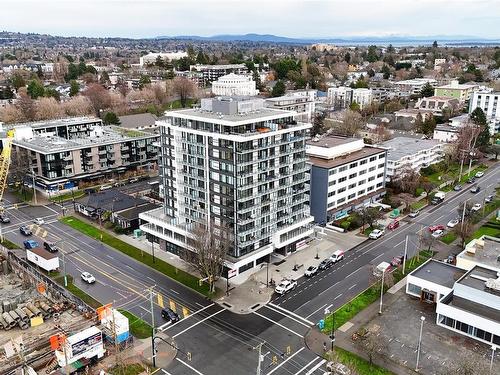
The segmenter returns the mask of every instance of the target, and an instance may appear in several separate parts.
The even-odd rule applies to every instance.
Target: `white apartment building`
[[[204,86],[206,86],[210,83],[216,80],[220,77],[226,75],[230,73],[234,73],[238,75],[244,74],[248,72],[247,68],[245,64],[235,64],[213,65],[205,65],[198,64],[190,66],[190,72],[197,72],[202,74],[202,81]]]
[[[396,175],[403,169],[408,167],[416,171],[438,162],[442,161],[443,144],[435,140],[430,140],[407,137],[397,137],[381,143],[377,146],[388,150],[387,157],[387,168],[386,172],[388,182],[392,176]]]
[[[251,76],[245,75],[239,75],[232,73],[219,77],[217,81],[212,82],[212,94],[219,96],[255,96],[259,93],[256,87],[256,83]]]
[[[337,87],[333,88],[328,88],[327,97],[327,102],[332,105],[333,105],[335,109],[341,109],[348,108],[355,101],[360,107],[362,109],[373,102],[373,93],[371,89],[365,88],[359,88],[355,89],[348,87]]]
[[[321,138],[314,138],[307,142],[306,152],[309,157],[309,161],[311,165],[310,180],[310,202],[311,212],[316,223],[324,223],[341,218],[350,212],[373,202],[385,194],[385,174],[387,150],[381,148],[365,145],[362,139],[350,138],[335,136],[325,136]]]
[[[471,96],[469,107],[469,113],[471,113],[477,108],[481,108],[484,112],[488,120],[490,129],[490,133],[493,134],[500,132],[500,92],[478,91],[479,92],[474,92]]]
[[[146,64],[153,64],[157,61],[158,57],[160,58],[164,61],[168,61],[177,60],[183,57],[187,57],[188,56],[187,52],[183,51],[170,51],[172,52],[154,53],[149,53],[145,55],[140,57],[139,65],[142,67]]]
[[[412,95],[419,95],[423,87],[428,83],[435,88],[437,85],[437,80],[430,78],[416,78],[414,79],[406,80],[393,82],[393,86],[394,85],[398,91],[406,92]]]
[[[444,111],[448,110],[451,115],[458,110],[459,104],[458,99],[444,96],[432,96],[430,97],[426,97],[419,99],[415,105],[415,109],[416,109],[422,112],[430,112],[434,116],[442,116]]]
[[[265,108],[262,99],[222,98],[213,98],[201,100],[201,108],[170,111],[166,113],[166,118],[158,122],[161,130],[160,180],[163,187],[164,207],[139,215],[144,222],[140,227],[154,241],[159,243],[161,249],[181,256],[187,251],[195,251],[188,245],[192,230],[197,223],[213,226],[226,225],[231,229],[235,241],[225,261],[225,273],[240,274],[248,270],[256,270],[258,265],[269,260],[270,253],[277,252],[284,255],[295,250],[298,243],[313,233],[307,193],[307,173],[309,168],[305,151],[307,131],[311,128],[312,124],[295,121],[296,112]]]
[[[440,71],[442,67],[442,65],[446,63],[446,59],[444,58],[439,58],[434,60],[434,70],[436,71]]]
[[[418,298],[424,303],[436,303],[436,324],[452,331],[497,348],[500,348],[500,268],[498,260],[500,256],[500,239],[492,237],[484,236],[470,242],[464,251],[457,256],[457,265],[455,266],[431,259],[408,275],[407,281],[406,292]]]
[[[267,98],[265,101],[265,107],[272,108],[297,112],[297,120],[308,122],[312,122],[316,108],[317,94],[317,90],[299,90],[295,91],[289,91],[284,96],[271,98]]]

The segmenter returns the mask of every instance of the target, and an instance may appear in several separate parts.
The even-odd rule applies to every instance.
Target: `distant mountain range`
[[[382,36],[378,37],[364,36],[360,36],[332,38],[293,38],[280,36],[269,34],[260,34],[250,33],[248,34],[225,34],[210,36],[185,35],[173,36],[158,36],[154,39],[168,39],[183,40],[206,41],[238,41],[257,42],[280,43],[301,44],[322,43],[345,44],[387,44],[391,43],[400,45],[405,43],[412,44],[420,43],[425,44],[431,43],[435,40],[447,44],[500,44],[500,39],[489,39],[472,36],[458,35],[448,36],[444,35],[422,36]]]

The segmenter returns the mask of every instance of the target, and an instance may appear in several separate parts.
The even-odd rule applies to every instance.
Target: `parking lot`
[[[474,369],[473,374],[489,374],[489,369],[491,357],[491,347],[436,325],[435,305],[424,303],[405,294],[403,289],[398,292],[398,297],[391,306],[386,306],[382,315],[376,317],[366,325],[366,329],[373,335],[376,343],[376,353],[411,369],[415,369],[421,321],[421,316],[425,317],[423,327],[419,368],[421,374],[451,374],[468,367]],[[491,374],[500,374],[500,354],[497,352]],[[373,344],[367,340],[359,340],[357,345],[364,346],[363,351],[373,350],[366,347]]]

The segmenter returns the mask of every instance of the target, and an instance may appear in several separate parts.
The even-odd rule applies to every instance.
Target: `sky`
[[[123,37],[140,38],[145,37],[185,35],[211,36],[221,34],[244,34],[248,33],[271,34],[288,37],[311,38],[353,36],[379,36],[398,35],[405,36],[452,35],[463,35],[494,39],[500,38],[500,0],[13,0],[0,0],[0,30],[49,34],[62,36]]]

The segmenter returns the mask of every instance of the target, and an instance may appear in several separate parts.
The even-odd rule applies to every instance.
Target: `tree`
[[[19,98],[16,103],[16,105],[23,115],[23,117],[25,121],[34,121],[36,116],[36,112],[34,100],[27,94],[26,90],[20,90],[19,93]]]
[[[66,82],[68,82],[72,80],[76,80],[79,76],[80,72],[78,67],[75,64],[71,63],[70,62],[67,69],[68,69],[66,74],[65,77]]]
[[[469,117],[472,122],[477,125],[487,125],[487,120],[486,116],[484,112],[481,108],[477,107],[471,113]]]
[[[349,136],[353,136],[362,128],[363,124],[362,116],[357,112],[350,110],[346,110],[341,123],[336,125],[334,129],[337,134],[342,135]]]
[[[376,62],[379,58],[378,54],[377,53],[377,47],[374,45],[370,45],[372,46],[369,46],[366,58],[367,61],[371,63]]]
[[[20,73],[17,72],[13,74],[13,75],[11,78],[11,83],[13,87],[17,90],[22,87],[26,86],[26,82],[24,78]]]
[[[80,87],[79,83],[75,80],[71,80],[70,83],[70,90],[69,94],[71,97],[76,95],[79,93]]]
[[[418,129],[417,130],[426,135],[432,135],[434,131],[436,126],[436,122],[434,117],[431,113],[422,124],[420,128]]]
[[[378,209],[380,208],[372,207],[364,207],[359,210],[358,211],[359,217],[360,217],[363,229],[366,224],[371,228],[375,228],[378,224],[378,220],[382,218],[383,217],[383,213]]]
[[[421,176],[418,182],[419,187],[421,187],[427,195],[427,200],[430,201],[430,193],[437,187],[435,183],[431,181],[428,177],[422,176]]]
[[[355,101],[354,101],[349,105],[349,109],[352,111],[354,111],[359,112],[360,110],[360,105]]]
[[[381,73],[383,73],[383,78],[385,79],[389,79],[391,74],[391,71],[388,65],[384,64],[382,68],[381,69]]]
[[[253,80],[256,82],[256,86],[257,90],[261,91],[263,90],[263,86],[261,80],[259,72],[258,73],[257,69],[254,69],[252,75]]]
[[[284,95],[286,91],[286,87],[284,82],[282,80],[278,80],[275,84],[272,90],[271,96],[273,97],[277,97],[282,96]]]
[[[6,123],[16,123],[25,120],[24,116],[20,109],[15,105],[10,104],[12,105],[8,105],[4,108],[0,108],[0,121]]]
[[[325,133],[326,129],[325,128],[324,121],[326,117],[326,113],[322,112],[318,112],[314,117],[313,122],[313,126],[311,129],[311,137]]]
[[[498,156],[500,153],[500,144],[494,143],[486,148],[485,151],[490,154],[494,154],[495,156],[495,160],[498,160]]]
[[[434,87],[432,87],[428,81],[422,88],[420,92],[420,95],[423,97],[430,97],[434,95]]]
[[[211,220],[210,225],[197,223],[192,232],[188,240],[188,244],[193,251],[186,250],[185,258],[190,264],[196,268],[203,278],[208,280],[209,286],[211,292],[215,292],[215,282],[221,275],[223,270],[223,266],[225,258],[232,246],[233,240],[231,232],[229,227],[224,225],[218,226]]]
[[[395,175],[391,178],[390,185],[397,193],[403,193],[414,194],[418,186],[419,182],[419,174],[412,168],[406,165],[406,167],[399,169]]]
[[[120,125],[121,122],[115,112],[106,112],[103,119],[103,123],[107,125],[113,124],[116,125]]]
[[[88,98],[84,96],[76,96],[65,102],[61,104],[64,112],[67,116],[82,116],[92,114],[93,110],[92,106]]]
[[[196,90],[195,83],[185,77],[176,77],[173,81],[173,91],[180,99],[181,105],[184,109],[187,104],[187,100],[193,96]]]
[[[457,211],[457,215],[460,219],[464,218],[460,223],[453,228],[453,232],[460,238],[461,242],[461,247],[464,248],[467,241],[472,235],[474,228],[474,221],[478,219],[478,213],[472,210],[473,203],[465,201],[458,205]]]
[[[437,48],[438,46],[438,42],[436,41],[434,41],[432,45],[433,48]]]
[[[109,74],[105,71],[104,70],[101,74],[99,81],[102,85],[106,85],[110,83],[110,79]],[[158,57],[160,57],[159,55]]]
[[[61,107],[55,98],[50,97],[48,98],[42,98],[38,99],[35,103],[36,112],[35,119],[38,120],[43,120],[54,119],[63,117],[63,112]]]
[[[30,80],[27,87],[27,92],[30,96],[32,99],[36,99],[40,97],[44,97],[45,89],[42,83],[38,80]]]
[[[151,84],[151,78],[147,75],[141,75],[139,81],[139,88],[142,90],[147,84]]]
[[[44,96],[46,97],[53,98],[57,101],[60,101],[60,94],[56,89],[52,88],[46,88],[45,91]]]
[[[88,98],[96,115],[100,116],[101,111],[107,108],[109,108],[111,100],[110,95],[107,89],[106,89],[100,84],[95,83],[90,85],[81,93]]]

